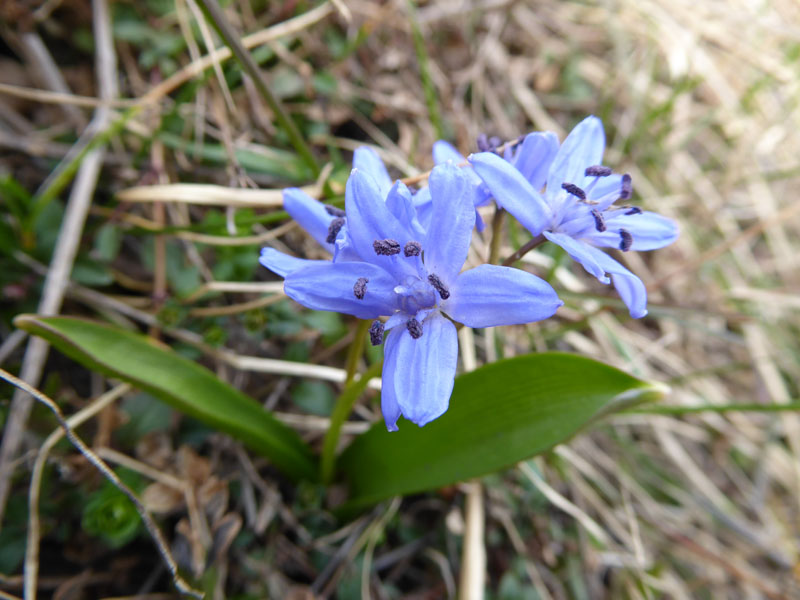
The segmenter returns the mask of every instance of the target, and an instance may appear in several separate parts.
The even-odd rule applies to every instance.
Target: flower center
[[[435,288],[429,283],[413,276],[408,276],[398,285],[394,288],[394,292],[398,295],[399,305],[402,312],[409,315],[416,315],[419,311],[427,309],[435,308],[437,302]]]

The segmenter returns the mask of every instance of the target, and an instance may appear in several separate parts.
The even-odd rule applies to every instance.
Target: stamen
[[[381,344],[383,339],[383,335],[385,326],[380,320],[375,320],[371,325],[369,331],[370,341],[373,346],[377,346]]]
[[[593,216],[595,223],[595,227],[597,231],[602,232],[606,231],[606,226],[604,218],[602,214],[596,209],[591,209],[591,215]]]
[[[562,183],[562,189],[566,190],[570,194],[575,196],[582,200],[586,200],[586,194],[581,188],[574,184],[570,183]]]
[[[326,238],[326,243],[335,243],[338,234],[345,223],[345,219],[341,217],[335,217],[330,223],[328,229],[328,234]]]
[[[630,199],[632,195],[632,177],[628,174],[624,174],[622,178],[621,188],[620,195],[620,199]]]
[[[419,339],[423,333],[423,329],[421,324],[416,318],[411,318],[406,322],[406,326],[410,334],[413,339]]]
[[[637,207],[629,207],[627,211],[623,214],[628,215],[642,214],[643,212],[641,208]]]
[[[451,296],[450,295],[449,291],[437,275],[433,274],[428,274],[428,280],[429,282],[439,294],[443,301],[447,299]]]
[[[390,239],[385,239],[383,240],[375,240],[373,243],[374,252],[378,255],[389,256],[399,254],[401,250],[401,246],[396,240]]]
[[[625,229],[620,229],[619,233],[621,239],[619,247],[623,252],[629,251],[632,246],[633,242],[633,237],[631,233]]]
[[[610,167],[599,165],[594,165],[586,168],[585,172],[585,176],[605,177],[611,175],[613,171]]]
[[[408,241],[404,247],[403,251],[405,257],[420,256],[422,249],[420,243],[415,241]]]
[[[335,217],[345,217],[346,214],[345,211],[335,206],[329,205],[325,205],[325,209],[328,214]]]
[[[357,299],[362,300],[364,297],[367,290],[367,284],[370,279],[362,277],[355,282],[353,289],[354,294]]]

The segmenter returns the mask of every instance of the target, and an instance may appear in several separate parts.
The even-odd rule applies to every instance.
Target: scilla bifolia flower
[[[386,194],[373,176],[355,168],[346,185],[346,214],[347,234],[356,260],[317,263],[289,272],[285,278],[285,294],[310,309],[342,312],[364,319],[375,319],[369,331],[372,344],[380,345],[386,331],[382,385],[382,411],[388,430],[395,431],[399,415],[421,426],[439,417],[447,410],[457,365],[458,343],[454,321],[473,328],[526,323],[551,317],[562,303],[548,283],[522,270],[485,264],[461,273],[470,245],[475,216],[468,176],[452,164],[436,166],[430,175],[431,217],[429,226],[421,231],[409,189],[398,183]]]
[[[616,200],[629,200],[632,194],[631,176],[614,174],[611,169],[601,165],[605,142],[602,122],[591,115],[575,127],[558,150],[547,171],[545,192],[539,193],[545,179],[533,180],[521,169],[492,153],[486,152],[471,155],[470,162],[498,202],[535,236],[541,235],[562,247],[569,255],[603,283],[612,282],[634,318],[646,316],[646,289],[638,277],[597,247],[613,247],[624,251],[657,249],[672,243],[678,235],[677,225],[670,219],[630,206],[614,206]],[[553,134],[538,134],[549,137],[550,141],[543,140],[535,159],[523,163],[541,166],[547,152],[544,147],[556,140]]]

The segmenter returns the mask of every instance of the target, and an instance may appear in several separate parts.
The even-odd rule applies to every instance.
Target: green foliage
[[[283,425],[251,398],[225,383],[208,370],[192,361],[182,357],[152,339],[107,325],[69,317],[39,317],[31,315],[19,315],[14,322],[16,326],[46,339],[55,347],[89,368],[129,382],[183,412],[221,431],[226,432],[272,460],[274,464],[293,479],[316,479],[317,471],[309,448],[294,431]]]
[[[133,539],[140,531],[141,519],[133,503],[119,490],[106,480],[101,488],[89,496],[83,512],[82,521],[82,528],[89,534],[101,537],[107,544],[113,548],[121,547]],[[118,474],[122,482],[137,493],[142,487],[141,481],[137,474],[128,470],[122,469]]]
[[[578,431],[604,414],[641,402],[658,398],[664,393],[663,387],[640,380],[599,362],[574,355],[558,353],[525,355],[497,362],[457,377],[448,412],[422,429],[401,419],[398,432],[388,433],[383,423],[379,423],[354,441],[341,456],[338,465],[350,485],[351,498],[341,511],[357,510],[389,497],[424,491],[480,476],[510,466],[567,440]]]

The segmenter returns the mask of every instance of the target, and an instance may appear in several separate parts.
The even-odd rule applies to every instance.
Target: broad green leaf
[[[339,458],[338,468],[350,485],[350,500],[339,510],[346,512],[358,510],[389,497],[433,489],[509,467],[565,441],[586,425],[605,414],[636,403],[661,398],[668,388],[660,384],[642,381],[604,364],[579,356],[560,353],[526,355],[496,362],[460,376],[456,380],[448,412],[437,420],[421,428],[407,421],[400,420],[398,432],[388,433],[382,421],[354,440]]]
[[[317,470],[310,449],[295,432],[281,423],[251,398],[220,380],[209,370],[176,354],[167,347],[147,337],[104,324],[71,317],[42,317],[35,315],[20,315],[13,321],[17,327],[44,338],[56,348],[89,368],[126,381],[162,400],[177,409],[235,437],[256,451],[270,458],[274,464],[293,479],[317,479]]]

